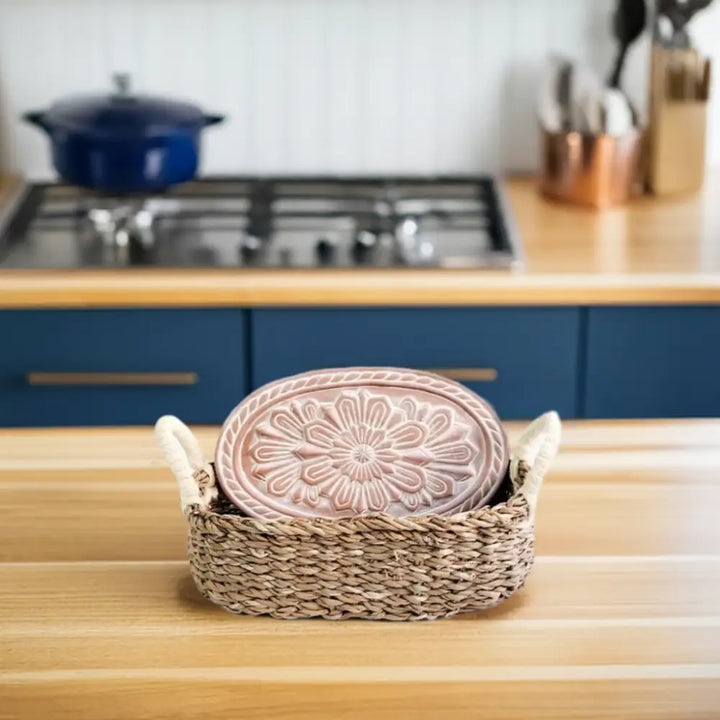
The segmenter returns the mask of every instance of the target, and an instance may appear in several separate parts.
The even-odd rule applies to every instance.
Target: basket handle
[[[531,516],[534,514],[541,485],[545,475],[559,447],[561,436],[561,424],[559,416],[556,412],[552,411],[544,414],[534,420],[526,429],[522,435],[512,457],[510,467],[510,474],[513,485],[517,493],[524,495],[530,508]],[[522,481],[519,475],[519,465],[521,461],[530,468]]]
[[[181,507],[184,513],[191,505],[207,506],[215,495],[216,491],[214,485],[201,491],[194,477],[194,473],[207,466],[202,451],[197,440],[189,428],[175,416],[168,415],[160,418],[155,425],[155,437],[164,458],[174,475],[179,486]]]

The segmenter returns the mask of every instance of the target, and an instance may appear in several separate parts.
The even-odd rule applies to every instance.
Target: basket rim
[[[234,513],[223,513],[212,509],[212,503],[207,505],[195,503],[186,508],[186,517],[217,525],[229,526],[240,532],[297,535],[321,535],[348,534],[360,532],[414,532],[453,531],[464,532],[470,528],[506,526],[517,527],[518,522],[527,522],[529,527],[533,525],[531,509],[527,499],[518,489],[518,484],[514,483],[512,493],[506,500],[451,515],[426,514],[396,517],[381,513],[367,514],[337,518],[315,517],[296,517],[267,520]],[[215,471],[211,463],[196,472],[196,477],[209,474]],[[524,463],[520,463],[521,479],[531,469]]]

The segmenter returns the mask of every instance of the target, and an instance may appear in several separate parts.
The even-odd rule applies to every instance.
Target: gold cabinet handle
[[[187,386],[197,384],[199,376],[194,372],[29,372],[26,376],[26,383],[32,386]]]
[[[426,372],[431,372],[446,378],[462,382],[494,382],[498,377],[498,371],[494,368],[484,367],[479,368],[426,368]]]

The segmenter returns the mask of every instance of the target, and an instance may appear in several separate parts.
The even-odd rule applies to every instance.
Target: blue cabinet
[[[149,424],[165,413],[175,414],[189,423],[220,423],[247,391],[246,311],[231,309],[174,309],[170,310],[80,310],[0,311],[0,335],[3,339],[3,350],[0,354],[0,426]]]
[[[585,415],[590,418],[697,417],[720,415],[720,308],[716,307],[630,307],[590,308],[589,313],[585,402]]]
[[[220,423],[248,391],[274,379],[317,368],[359,365],[388,365],[437,370],[454,377],[491,401],[504,419],[527,419],[553,407],[565,418],[720,416],[720,307],[704,306],[655,307],[373,308],[97,310],[0,310],[0,426],[152,424],[160,414],[173,413],[191,423]]]
[[[254,388],[277,378],[317,368],[359,365],[386,365],[455,371],[460,380],[493,403],[502,418],[528,418],[550,409],[556,409],[565,417],[576,416],[581,309],[577,308],[411,308],[264,309],[251,311],[251,383]],[[494,381],[473,381],[480,370],[491,376],[494,370],[498,375]]]

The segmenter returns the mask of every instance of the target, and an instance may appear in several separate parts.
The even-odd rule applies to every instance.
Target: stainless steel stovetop
[[[0,228],[0,266],[24,268],[133,267],[398,267],[497,268],[513,266],[520,262],[520,246],[507,203],[497,180],[485,177],[395,178],[267,178],[206,179],[180,186],[162,194],[144,197],[103,196],[68,186],[48,184],[27,185]]]

